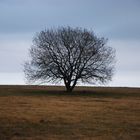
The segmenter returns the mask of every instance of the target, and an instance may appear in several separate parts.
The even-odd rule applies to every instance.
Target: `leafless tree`
[[[56,82],[63,80],[67,91],[70,92],[73,90],[77,82],[92,83],[92,84],[99,83],[105,83],[111,79],[114,70],[114,66],[115,50],[110,47],[106,46],[107,39],[97,37],[94,33],[95,32],[80,28],[63,27],[55,29],[44,30],[37,34],[36,35],[33,40],[33,44],[30,49],[30,54],[31,58],[25,65],[24,69],[27,80],[33,82],[38,81],[45,82],[49,81]]]

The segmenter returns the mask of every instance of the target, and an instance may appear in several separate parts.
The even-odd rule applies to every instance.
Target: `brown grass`
[[[64,87],[56,87],[34,86],[0,86],[0,140],[73,140],[71,139],[79,140],[77,139],[84,140],[140,140],[140,89],[136,88],[103,88],[99,87],[97,88],[79,87],[70,95],[64,92]]]

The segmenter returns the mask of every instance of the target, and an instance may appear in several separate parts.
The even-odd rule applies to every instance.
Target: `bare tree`
[[[26,76],[27,80],[32,82],[37,81],[45,82],[49,81],[56,82],[63,80],[67,91],[71,92],[74,88],[77,82],[82,82],[95,84],[96,83],[105,83],[110,80],[113,74],[114,66],[115,50],[110,47],[106,45],[107,40],[103,38],[99,38],[95,35],[93,31],[90,31],[86,29],[78,28],[65,27],[61,27],[56,29],[51,29],[42,31],[35,36],[33,40],[33,44],[30,51],[31,60],[25,63],[25,69],[24,69]]]

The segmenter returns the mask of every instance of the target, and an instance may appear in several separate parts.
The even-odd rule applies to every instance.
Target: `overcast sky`
[[[91,29],[100,37],[104,37],[109,39],[108,45],[116,49],[116,56],[117,60],[116,67],[116,71],[112,81],[109,84],[109,86],[131,86],[140,87],[140,0],[0,0],[0,84],[25,84],[25,80],[23,72],[23,65],[24,61],[28,59],[28,50],[32,44],[32,39],[36,32],[53,27],[64,26],[81,27]]]

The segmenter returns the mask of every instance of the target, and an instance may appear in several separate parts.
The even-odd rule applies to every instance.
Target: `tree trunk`
[[[70,87],[65,90],[69,93],[72,92],[73,89]]]
[[[70,83],[72,82],[68,82],[64,81],[67,93],[68,92],[72,92],[77,82],[77,81],[76,79],[71,87]]]
[[[72,92],[70,85],[70,82],[67,82],[64,78],[64,82],[65,86],[67,92]]]
[[[65,85],[67,93],[68,92],[72,92],[73,88],[71,87],[69,83],[66,83]]]

